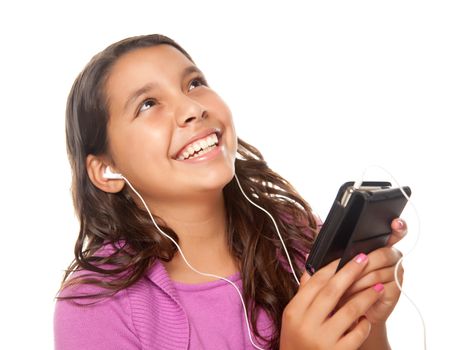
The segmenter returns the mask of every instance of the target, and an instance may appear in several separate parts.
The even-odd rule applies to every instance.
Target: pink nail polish
[[[384,285],[381,283],[376,284],[374,287],[373,287],[376,292],[381,293],[384,289]]]
[[[363,254],[365,253],[361,253],[357,255],[354,260],[356,263],[360,264],[364,262],[368,259],[367,255]]]
[[[404,226],[404,224],[402,220],[400,219],[399,219],[395,222],[397,222],[397,225],[399,229],[402,229]]]

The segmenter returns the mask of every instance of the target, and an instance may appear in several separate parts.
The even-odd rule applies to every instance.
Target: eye
[[[139,114],[151,108],[152,106],[156,105],[156,101],[153,99],[146,99],[139,105],[138,114]]]
[[[202,77],[198,77],[196,78],[191,80],[189,87],[189,90],[192,90],[191,86],[195,86],[195,88],[201,86],[206,86],[208,85],[206,80]]]

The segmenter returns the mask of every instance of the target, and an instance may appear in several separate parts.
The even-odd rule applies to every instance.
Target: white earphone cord
[[[132,190],[140,199],[147,211],[154,225],[160,233],[169,239],[175,244],[183,259],[189,268],[200,275],[217,278],[225,281],[233,286],[236,290],[242,303],[244,310],[244,316],[250,341],[255,348],[260,350],[264,350],[255,344],[252,338],[252,334],[249,325],[247,309],[241,293],[237,286],[231,281],[223,277],[208,273],[201,272],[196,269],[189,263],[180,247],[174,239],[168,235],[157,225],[151,212],[143,198],[127,179],[123,175],[122,177]],[[424,319],[418,307],[412,300],[403,290],[398,278],[398,270],[400,265],[404,259],[416,246],[420,236],[420,221],[417,209],[416,208],[408,195],[404,191],[395,178],[384,168],[376,165],[379,168],[386,172],[392,178],[412,207],[416,214],[418,222],[418,232],[416,240],[411,250],[402,256],[395,266],[394,275],[395,281],[397,286],[401,292],[410,302],[414,307],[419,315],[422,322],[424,343],[424,349],[426,350],[426,328]],[[236,174],[234,175],[239,188],[246,199],[254,206],[266,213],[271,219],[274,225],[283,247],[293,275],[299,286],[300,282],[294,271],[294,268],[286,247],[279,230],[276,222],[271,214],[266,210],[255,203],[247,196],[242,187]],[[364,170],[360,181],[355,182],[354,187],[356,188],[360,187],[366,172],[371,166]]]
[[[238,287],[231,281],[223,277],[208,273],[201,272],[194,268],[187,260],[180,247],[174,239],[168,235],[157,225],[151,212],[146,203],[142,197],[138,192],[125,177],[121,175],[122,177],[132,190],[139,198],[143,204],[147,211],[154,225],[160,233],[169,239],[175,244],[183,259],[189,268],[200,275],[217,278],[225,281],[232,285],[236,290],[242,303],[244,310],[244,315],[248,333],[250,341],[255,348],[261,350],[265,350],[255,344],[252,338],[252,335],[249,324],[247,311],[246,306],[241,293]],[[240,186],[240,184],[236,175],[237,182],[244,196],[248,199]],[[281,235],[279,234],[278,227],[276,228],[281,240]],[[268,212],[261,208],[263,210],[271,217],[271,216]],[[248,201],[255,205],[252,201]],[[273,222],[275,220],[272,218]],[[285,249],[286,252],[286,246]],[[288,258],[289,261],[289,255]]]
[[[423,344],[424,350],[428,349],[427,348],[426,335],[426,326],[425,321],[421,312],[417,305],[413,301],[404,291],[399,281],[398,274],[398,270],[404,259],[407,256],[415,249],[419,240],[421,233],[420,217],[417,209],[410,198],[405,192],[399,183],[392,174],[383,167],[378,165],[371,165],[364,169],[361,179],[354,183],[354,188],[358,189],[363,182],[366,172],[371,168],[375,167],[380,169],[390,176],[394,182],[396,186],[400,189],[403,195],[407,200],[409,205],[413,208],[417,219],[417,233],[416,238],[412,247],[408,252],[404,253],[402,257],[398,261],[395,266],[394,273],[395,282],[398,288],[401,292],[412,305],[415,309],[419,316],[422,324],[423,330]]]

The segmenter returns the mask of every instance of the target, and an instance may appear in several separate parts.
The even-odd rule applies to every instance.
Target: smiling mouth
[[[182,161],[198,157],[209,152],[218,146],[219,142],[216,132],[211,134],[190,144],[180,151],[176,158],[177,160]]]

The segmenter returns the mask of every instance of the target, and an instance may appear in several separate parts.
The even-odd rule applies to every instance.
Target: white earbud
[[[107,166],[103,175],[104,178],[109,179],[123,179],[123,177],[122,175],[118,173],[114,173],[112,172],[110,167],[108,166]]]

